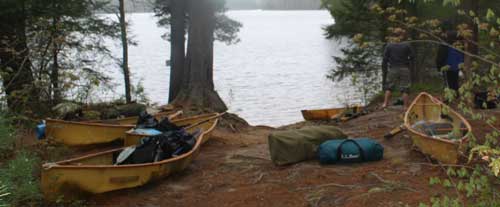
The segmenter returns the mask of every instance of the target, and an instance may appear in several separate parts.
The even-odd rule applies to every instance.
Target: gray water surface
[[[236,113],[253,125],[264,125],[277,126],[294,123],[302,120],[300,109],[306,109],[336,107],[344,106],[347,100],[358,100],[352,97],[354,91],[348,81],[334,84],[326,78],[327,72],[334,67],[332,56],[337,55],[340,49],[340,43],[325,39],[322,27],[334,22],[327,11],[256,11],[229,11],[227,15],[239,21],[244,25],[239,34],[241,42],[234,45],[227,45],[219,42],[215,43],[214,78],[216,89],[228,106],[230,112]],[[138,45],[130,48],[130,65],[133,75],[133,82],[136,83],[141,80],[149,98],[155,103],[164,104],[168,102],[169,70],[164,62],[170,57],[168,42],[160,38],[167,30],[163,28],[158,28],[156,24],[157,19],[151,13],[129,14],[131,22],[131,32]],[[121,73],[117,69],[110,73],[117,83],[122,81]],[[118,46],[113,52],[118,56],[122,53]],[[115,91],[122,94],[123,89],[119,85]]]

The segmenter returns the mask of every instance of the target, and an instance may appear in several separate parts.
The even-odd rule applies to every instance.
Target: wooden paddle
[[[405,128],[404,124],[401,124],[401,125],[391,130],[390,132],[385,135],[384,134],[384,138],[389,139],[406,130],[406,126]]]
[[[194,124],[184,127],[184,130],[188,130],[203,124],[215,119],[219,118],[226,114],[228,112],[224,112],[220,114],[209,118],[207,119]]]
[[[168,116],[166,117],[170,120],[171,120],[183,114],[183,111],[181,110],[179,111],[178,111],[175,113]]]

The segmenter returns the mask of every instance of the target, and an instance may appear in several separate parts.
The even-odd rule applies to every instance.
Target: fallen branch
[[[324,184],[315,186],[305,187],[298,188],[295,190],[309,190],[318,188],[333,187],[349,188],[350,189],[361,188],[361,186],[357,185],[348,185],[333,183],[327,183],[329,184]]]
[[[440,164],[442,165],[427,163],[404,163],[407,165],[422,165],[434,167],[442,167],[440,166],[449,167],[461,167],[469,169],[474,169],[474,168],[469,166],[463,165],[446,164]]]
[[[371,172],[372,173],[368,173],[373,176],[382,183],[389,186],[390,188],[395,189],[403,189],[408,190],[414,192],[420,192],[412,188],[407,186],[406,184],[394,182],[395,181],[389,181],[382,178],[382,177],[375,173]]]
[[[252,184],[256,184],[260,182],[262,179],[264,175],[264,173],[262,173],[258,176],[260,177],[256,177],[258,178],[256,179],[252,182]]]

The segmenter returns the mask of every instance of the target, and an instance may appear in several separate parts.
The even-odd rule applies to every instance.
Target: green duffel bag
[[[297,129],[277,132],[270,134],[268,138],[268,142],[271,159],[276,165],[284,165],[296,163],[302,161],[313,159],[316,158],[318,146],[325,141],[333,139],[344,139],[348,137],[337,127],[329,126],[312,126],[310,127],[305,127],[301,129]]]
[[[334,140],[327,141],[319,146],[318,153],[318,157],[321,164],[349,163],[361,162],[376,161],[383,159],[383,154],[384,150],[383,146],[376,141],[372,139],[368,138],[358,138],[356,139]]]

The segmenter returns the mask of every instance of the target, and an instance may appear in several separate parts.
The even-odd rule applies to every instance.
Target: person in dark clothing
[[[410,68],[414,66],[415,55],[413,50],[409,43],[388,43],[385,48],[384,53],[383,59],[382,66],[383,71],[386,71],[387,76],[384,84],[385,96],[384,103],[382,107],[385,108],[387,107],[391,98],[393,91],[398,90],[402,93],[402,97],[405,109],[409,108],[409,91],[411,79],[410,76]]]
[[[464,63],[464,54],[456,49],[442,44],[439,48],[438,53],[436,59],[436,65],[437,69],[443,73],[443,78],[445,82],[446,87],[450,88],[458,93],[459,86],[459,79],[460,65]],[[448,31],[446,34],[446,40],[447,44],[452,45],[459,41],[458,34],[456,31]]]

